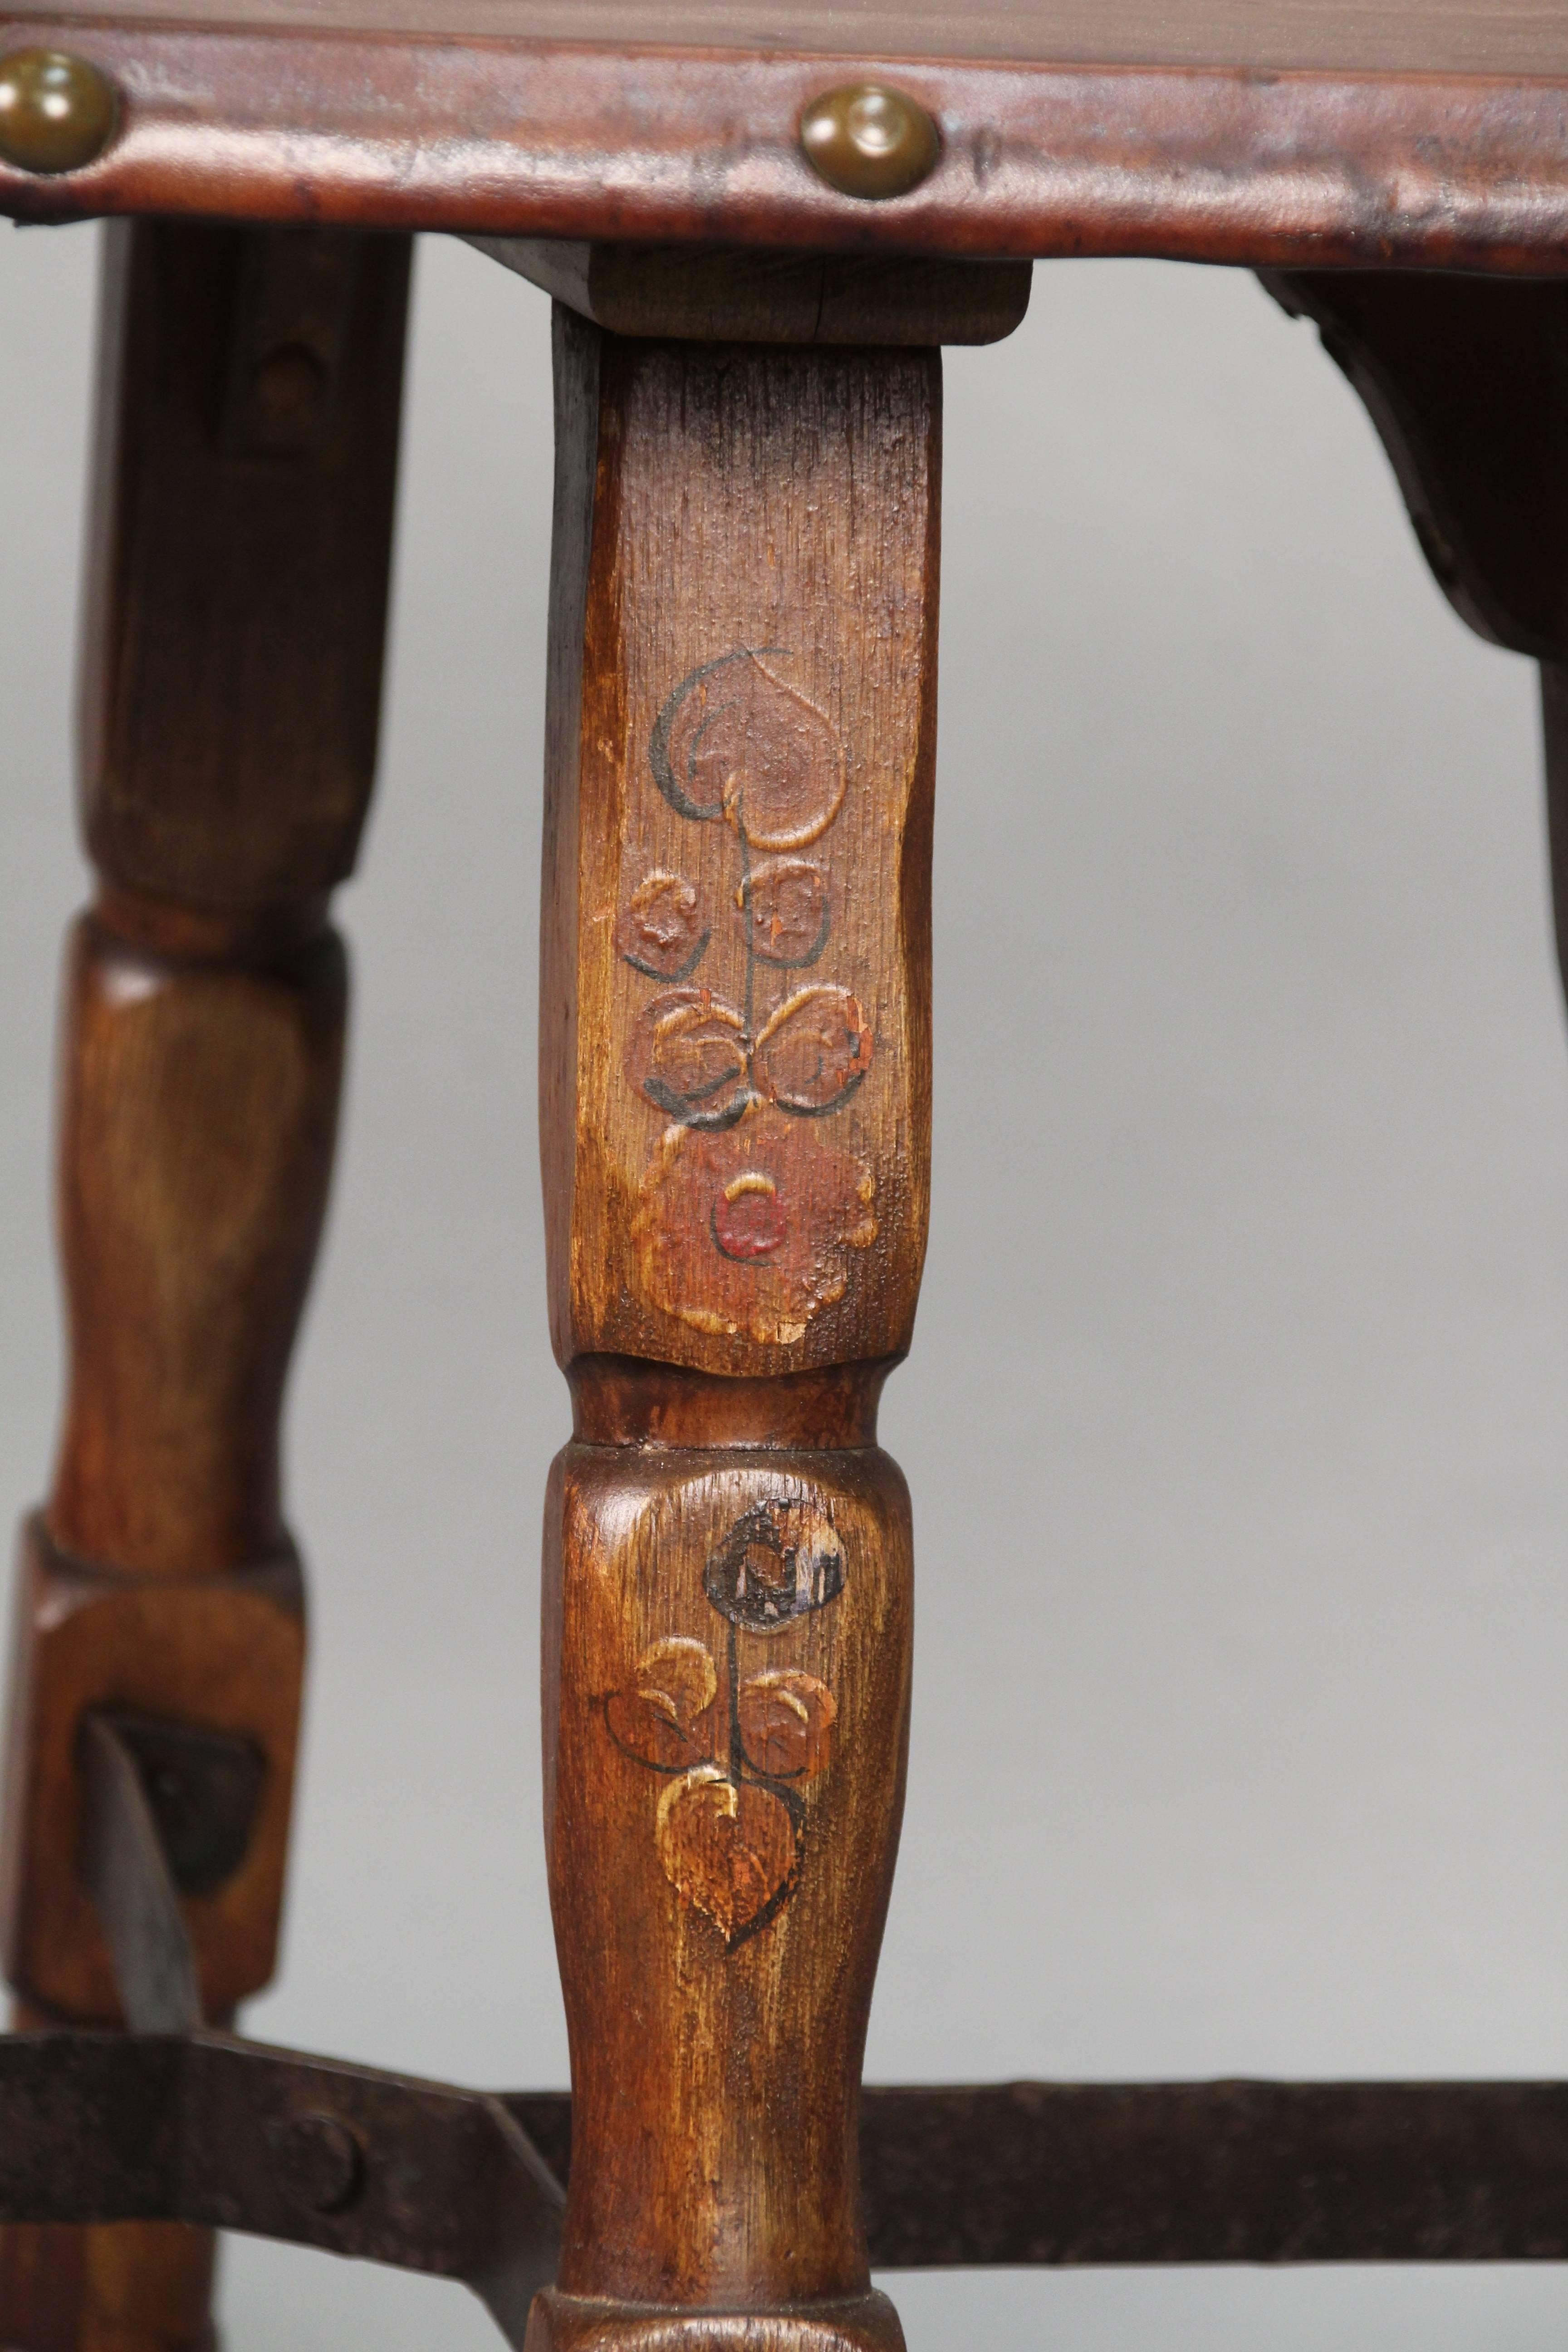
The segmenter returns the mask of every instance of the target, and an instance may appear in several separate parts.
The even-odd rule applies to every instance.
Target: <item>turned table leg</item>
[[[374,771],[396,449],[408,243],[336,232],[237,230],[149,223],[108,231],[92,553],[82,680],[82,814],[100,893],[71,935],[65,989],[58,1219],[69,1319],[69,1385],[59,1454],[47,1507],[24,1528],[13,1669],[5,1860],[6,1962],[21,2022],[115,2023],[120,2012],[107,1947],[76,1868],[81,1821],[77,1746],[84,1713],[108,1707],[127,1723],[156,1811],[178,1828],[186,1736],[216,1734],[255,1776],[255,1799],[237,1853],[173,1843],[206,2015],[221,2020],[270,1977],[278,1936],[305,1637],[301,1570],[281,1515],[278,1422],[290,1349],[316,1249],[331,1168],[342,1056],[347,967],[326,898],[353,864]],[[0,2231],[0,2342],[26,2352],[174,2352],[210,2342],[211,2236],[174,2223]]]
[[[931,834],[934,729],[940,361],[934,350],[783,350],[625,339],[556,310],[557,457],[542,984],[543,1155],[554,1344],[574,1386],[576,1437],[556,1463],[547,1509],[543,1669],[547,1846],[574,2067],[574,2148],[559,2286],[534,2305],[530,2352],[629,2346],[708,2352],[887,2352],[902,2342],[892,2305],[870,2290],[858,2206],[856,2136],[861,2053],[901,1811],[910,1682],[911,1534],[903,1478],[874,1442],[878,1389],[910,1339],[927,1223]]]

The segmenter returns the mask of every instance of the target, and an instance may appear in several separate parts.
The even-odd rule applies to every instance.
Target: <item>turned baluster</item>
[[[278,1426],[289,1358],[320,1234],[332,1155],[343,1047],[346,960],[325,915],[329,891],[352,867],[374,765],[409,247],[398,238],[143,223],[108,231],[82,709],[81,816],[100,892],[71,935],[64,1003],[58,1216],[71,1345],[63,1436],[48,1505],[25,1527],[13,1672],[5,1862],[6,1963],[21,2022],[114,2023],[121,2014],[107,1946],[76,1866],[82,1813],[77,1748],[85,1712],[108,1707],[137,1727],[157,1804],[179,1806],[169,1730],[222,1733],[255,1763],[257,1798],[239,1858],[176,1853],[205,2013],[221,2020],[271,1975],[279,1930],[304,1647],[303,1580],[281,1513]],[[179,2352],[210,2342],[211,2237],[176,2224],[0,2231],[0,2341],[23,2352]]]
[[[861,2053],[902,1805],[913,1599],[908,1492],[874,1435],[881,1380],[909,1345],[926,1232],[930,1099],[930,870],[934,753],[940,374],[937,341],[991,277],[879,270],[880,348],[803,348],[826,313],[822,265],[798,307],[783,269],[760,292],[734,265],[590,254],[521,260],[578,306],[555,311],[557,437],[542,994],[542,1143],[553,1341],[574,1393],[574,1439],[556,1462],[547,1508],[543,1636],[545,1805],[552,1895],[572,2051],[574,2139],[559,2285],[534,2305],[529,2352],[638,2346],[679,2352],[884,2352],[902,2342],[893,2306],[870,2288],[858,2208],[856,2133]],[[661,314],[742,341],[659,341]],[[1016,321],[1028,280],[1005,278],[1011,314],[971,333],[984,341]],[[636,323],[610,333],[577,311]]]

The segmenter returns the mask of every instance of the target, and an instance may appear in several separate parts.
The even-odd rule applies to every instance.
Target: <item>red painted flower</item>
[[[638,1290],[646,1302],[701,1330],[787,1347],[803,1339],[811,1318],[846,1293],[851,1252],[868,1247],[877,1236],[873,1180],[865,1162],[829,1145],[816,1123],[790,1118],[754,1103],[735,1126],[720,1131],[672,1125],[661,1136],[641,1185],[633,1234]]]

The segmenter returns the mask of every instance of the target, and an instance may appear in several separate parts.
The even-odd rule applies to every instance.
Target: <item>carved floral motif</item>
[[[781,1496],[754,1506],[742,1515],[707,1560],[702,1585],[710,1602],[728,1624],[723,1703],[719,1668],[706,1644],[689,1636],[668,1636],[645,1651],[626,1684],[603,1700],[607,1730],[624,1753],[670,1780],[657,1806],[653,1836],[661,1868],[682,1901],[714,1923],[731,1951],[771,1922],[795,1890],[803,1860],[805,1810],[798,1788],[828,1769],[838,1709],[829,1687],[806,1671],[785,1667],[741,1675],[739,1636],[770,1635],[837,1599],[846,1582],[842,1547],[827,1514],[808,1502]]]
[[[874,1184],[868,1166],[795,1125],[838,1112],[872,1068],[873,1026],[857,995],[837,981],[811,982],[758,1006],[759,979],[816,966],[828,945],[833,919],[827,879],[820,866],[795,854],[774,854],[753,865],[752,852],[796,853],[828,832],[844,803],[847,777],[843,748],[825,714],[776,674],[764,655],[742,649],[698,667],[669,696],[652,730],[649,761],[659,793],[683,820],[726,823],[737,835],[742,872],[733,900],[743,955],[743,987],[734,1003],[694,978],[711,941],[696,885],[659,867],[634,887],[617,917],[616,940],[625,961],[647,978],[692,983],[667,989],[640,1006],[626,1045],[627,1081],[671,1122],[657,1144],[640,1187],[633,1234],[637,1289],[648,1303],[699,1329],[784,1347],[799,1342],[812,1317],[844,1296],[854,1253],[875,1242]]]

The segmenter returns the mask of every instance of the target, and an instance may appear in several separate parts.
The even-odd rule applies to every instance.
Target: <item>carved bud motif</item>
[[[741,1517],[706,1563],[703,1586],[713,1607],[732,1622],[752,1632],[770,1633],[837,1598],[844,1584],[843,1548],[829,1517],[805,1502],[779,1500],[755,1506]]]
[[[710,931],[703,920],[698,887],[679,875],[656,869],[636,887],[618,916],[616,940],[620,953],[632,967],[652,978],[673,982],[684,979],[700,962],[709,942]]]
[[[832,1729],[838,1711],[831,1692],[819,1679],[801,1671],[784,1669],[752,1675],[742,1686],[739,1701],[740,1731],[746,1759],[759,1774],[771,1779],[797,1780],[811,1778],[826,1769],[830,1758]]]
[[[829,930],[829,901],[826,878],[818,866],[802,858],[776,858],[766,861],[743,878],[736,893],[736,903],[746,923],[749,950],[755,957],[784,969],[798,969],[816,963],[826,946]]]
[[[606,1703],[606,1722],[616,1743],[630,1755],[660,1769],[680,1769],[709,1751],[710,1710],[718,1689],[713,1660],[703,1643],[676,1635],[653,1645],[639,1661],[631,1685],[612,1695]]]

